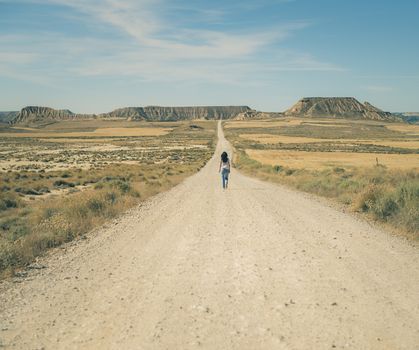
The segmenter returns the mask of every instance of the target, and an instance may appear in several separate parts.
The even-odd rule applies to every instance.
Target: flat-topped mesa
[[[138,120],[146,120],[146,116],[143,108],[141,107],[125,107],[123,108],[119,108],[113,111],[108,113],[100,114],[99,117],[109,119],[107,118],[113,119],[117,119]]]
[[[19,124],[36,123],[48,121],[72,120],[89,118],[93,118],[93,115],[86,115],[76,114],[67,109],[61,110],[57,110],[49,107],[33,106],[29,106],[22,109],[15,117],[11,122],[13,124]]]
[[[285,116],[312,117],[323,117],[359,119],[364,119],[390,121],[398,121],[401,119],[389,112],[385,112],[367,102],[363,104],[354,98],[352,97],[310,97],[308,98],[304,98],[299,101],[293,106],[285,112]]]
[[[118,109],[104,115],[106,118],[126,118],[132,120],[166,121],[204,119],[232,119],[240,113],[254,111],[247,106],[204,106],[182,107],[147,106],[145,107],[130,107]]]
[[[156,119],[163,120],[168,118],[172,118],[177,120],[202,119],[230,119],[243,112],[252,110],[247,106],[207,106],[185,107],[168,107],[148,106],[144,108],[145,113],[152,119]]]
[[[95,118],[108,119],[136,120],[155,121],[172,121],[183,120],[206,119],[232,119],[239,115],[245,113],[249,119],[259,113],[247,106],[205,106],[183,107],[166,107],[156,106],[119,108],[109,113],[104,113],[99,115],[89,114],[76,114],[68,110],[57,110],[47,107],[29,106],[22,109],[10,122],[13,124],[33,124],[51,121],[72,120],[91,119]]]

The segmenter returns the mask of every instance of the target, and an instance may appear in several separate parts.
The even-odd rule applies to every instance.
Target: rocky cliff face
[[[5,112],[0,112],[0,123],[8,123],[18,116],[16,115],[20,112],[16,111],[9,111]]]
[[[283,113],[265,112],[263,112],[252,110],[248,111],[246,111],[238,114],[234,117],[231,119],[238,120],[252,120],[265,119],[278,118],[283,116]]]
[[[48,121],[70,120],[92,118],[94,115],[87,115],[75,114],[68,110],[58,110],[51,108],[47,107],[33,106],[29,106],[22,109],[15,117],[11,122],[13,124],[31,124]]]
[[[94,118],[111,119],[137,120],[156,121],[171,121],[182,120],[205,119],[231,119],[241,115],[246,119],[254,117],[259,113],[246,106],[209,106],[187,107],[162,107],[158,106],[136,107],[129,107],[117,109],[111,112],[98,115],[75,114],[68,110],[57,110],[47,107],[28,106],[22,109],[14,118],[11,122],[13,124],[33,124],[48,121],[74,120]]]
[[[325,98],[321,97],[313,97],[309,98],[304,98],[299,101],[293,106],[285,112],[286,116],[313,117],[326,117],[341,118],[364,119],[378,120],[395,121],[399,121],[399,118],[391,113],[383,111],[373,106],[367,102],[363,104],[354,98],[352,97],[329,97]]]
[[[251,111],[253,110],[246,106],[208,106],[186,107],[172,107],[150,106],[145,107],[131,107],[118,109],[102,116],[109,118],[116,118],[120,117],[135,120],[163,121],[170,120],[182,120],[205,119],[231,119],[241,113]]]
[[[98,116],[104,118],[118,119],[118,118],[122,119],[135,120],[145,120],[147,119],[143,108],[141,107],[126,107],[124,108],[120,108],[113,111],[109,113],[105,113]]]

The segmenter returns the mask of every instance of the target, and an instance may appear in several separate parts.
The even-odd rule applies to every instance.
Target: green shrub
[[[102,189],[104,188],[104,184],[101,182],[99,182],[94,185],[94,189]]]
[[[399,209],[399,207],[396,201],[393,197],[393,193],[381,193],[381,195],[377,197],[370,207],[371,210],[375,216],[375,217],[380,219],[385,220],[390,216],[396,214]]]
[[[117,200],[118,196],[115,192],[111,191],[113,192],[107,192],[105,195],[105,200],[111,204],[114,204]]]
[[[101,200],[98,198],[92,198],[87,201],[87,206],[90,210],[96,214],[100,214],[104,209],[105,207],[105,203]]]
[[[277,165],[273,166],[273,168],[274,172],[278,173],[282,171],[283,170],[283,166],[279,165]]]
[[[18,253],[16,251],[13,246],[4,244],[0,244],[0,271],[4,270],[9,267],[13,267],[17,265],[18,265],[19,259]]]
[[[124,194],[130,192],[132,189],[130,183],[123,181],[117,181],[116,184],[117,188]]]
[[[75,187],[75,184],[71,182],[69,182],[62,180],[58,180],[56,181],[52,184],[56,187],[62,188]]]
[[[25,222],[25,218],[17,216],[8,217],[4,218],[0,221],[0,230],[1,236],[5,238],[10,241],[14,241],[20,237],[27,235],[29,232],[29,228]]]
[[[14,198],[9,197],[7,198],[1,198],[0,201],[0,212],[3,211],[13,208],[17,208],[19,205],[19,201]]]

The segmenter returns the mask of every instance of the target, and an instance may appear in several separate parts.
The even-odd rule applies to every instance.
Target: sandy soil
[[[385,233],[310,196],[244,176],[233,170],[230,189],[222,191],[217,171],[219,151],[230,148],[221,135],[216,155],[201,171],[170,191],[159,195],[132,210],[116,221],[90,234],[87,239],[70,244],[38,262],[27,275],[0,285],[0,339],[3,346],[13,349],[335,349],[418,349],[419,340],[419,256],[417,248],[403,240]]]

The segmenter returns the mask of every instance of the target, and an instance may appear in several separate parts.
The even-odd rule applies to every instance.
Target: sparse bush
[[[276,166],[273,166],[274,171],[277,173],[281,172],[283,170],[283,166],[279,165],[274,165]]]
[[[101,213],[105,207],[105,203],[101,200],[98,198],[92,198],[87,201],[87,206],[90,210],[96,214]]]
[[[75,187],[75,184],[71,182],[69,182],[62,180],[57,180],[56,182],[55,180],[53,184],[55,187],[62,188]]]
[[[41,194],[50,193],[50,191],[48,187],[44,186],[40,186],[35,189]]]
[[[20,237],[24,236],[29,233],[29,228],[26,223],[21,217],[15,216],[10,216],[12,217],[7,217],[1,220],[0,221],[0,228],[1,236],[5,237],[8,241],[14,241]]]
[[[107,192],[105,195],[105,200],[111,204],[115,204],[117,200],[118,196],[116,193],[117,192],[112,191],[111,192]]]
[[[13,246],[5,244],[1,244],[1,241],[0,243],[0,271],[3,271],[8,268],[13,267],[18,265],[19,261],[19,254]]]
[[[378,197],[371,207],[372,212],[374,213],[375,217],[384,220],[386,220],[389,216],[397,214],[396,213],[399,209],[399,207],[393,197],[393,193],[382,193],[382,195]]]
[[[405,230],[409,236],[419,239],[419,175],[414,171],[392,171],[384,167],[374,165],[369,168],[352,168],[336,167],[323,170],[297,170],[284,167],[278,172],[276,166],[269,167],[249,158],[245,152],[239,149],[236,153],[233,161],[235,166],[248,174],[257,176],[265,180],[282,182],[302,190],[331,198],[335,198],[340,202],[350,206],[353,210],[367,214],[376,220],[388,222],[401,230]]]
[[[10,197],[0,198],[0,212],[3,211],[14,208],[16,208],[18,207],[20,203],[16,198]]]
[[[96,190],[105,188],[104,187],[104,184],[101,182],[97,183],[94,185],[94,189]]]
[[[127,182],[123,181],[117,181],[115,184],[120,191],[125,194],[126,193],[130,192],[132,188],[131,189],[131,185]]]
[[[146,198],[173,186],[198,169],[212,156],[214,133],[207,126],[203,129],[195,129],[192,133],[188,126],[179,132],[188,132],[180,136],[173,133],[164,140],[160,138],[131,138],[119,144],[130,149],[134,142],[145,148],[150,146],[151,150],[140,151],[131,149],[115,152],[95,152],[94,156],[84,151],[75,155],[65,149],[56,156],[45,156],[37,155],[35,160],[42,163],[43,170],[32,166],[10,170],[5,178],[0,177],[2,196],[0,200],[0,272],[11,267],[23,266],[46,249],[57,246],[87,232],[93,228],[138,203],[139,198]],[[19,198],[33,190],[40,194],[47,193],[52,188],[61,189],[68,188],[67,196],[44,196],[43,200],[24,201]],[[177,150],[155,149],[163,144],[184,145],[191,141],[195,144],[209,146],[210,149],[191,149],[187,147]],[[57,162],[63,167],[70,162],[81,165],[87,163],[91,164],[89,169],[76,169],[69,171],[53,170]],[[79,184],[88,185],[93,184],[94,188],[88,187],[76,193],[70,193]],[[123,164],[124,160],[131,162],[135,160],[137,164]],[[115,160],[120,162],[116,167]],[[143,181],[148,177],[150,182]],[[10,189],[5,188],[6,183]],[[7,220],[2,215],[7,216]]]

